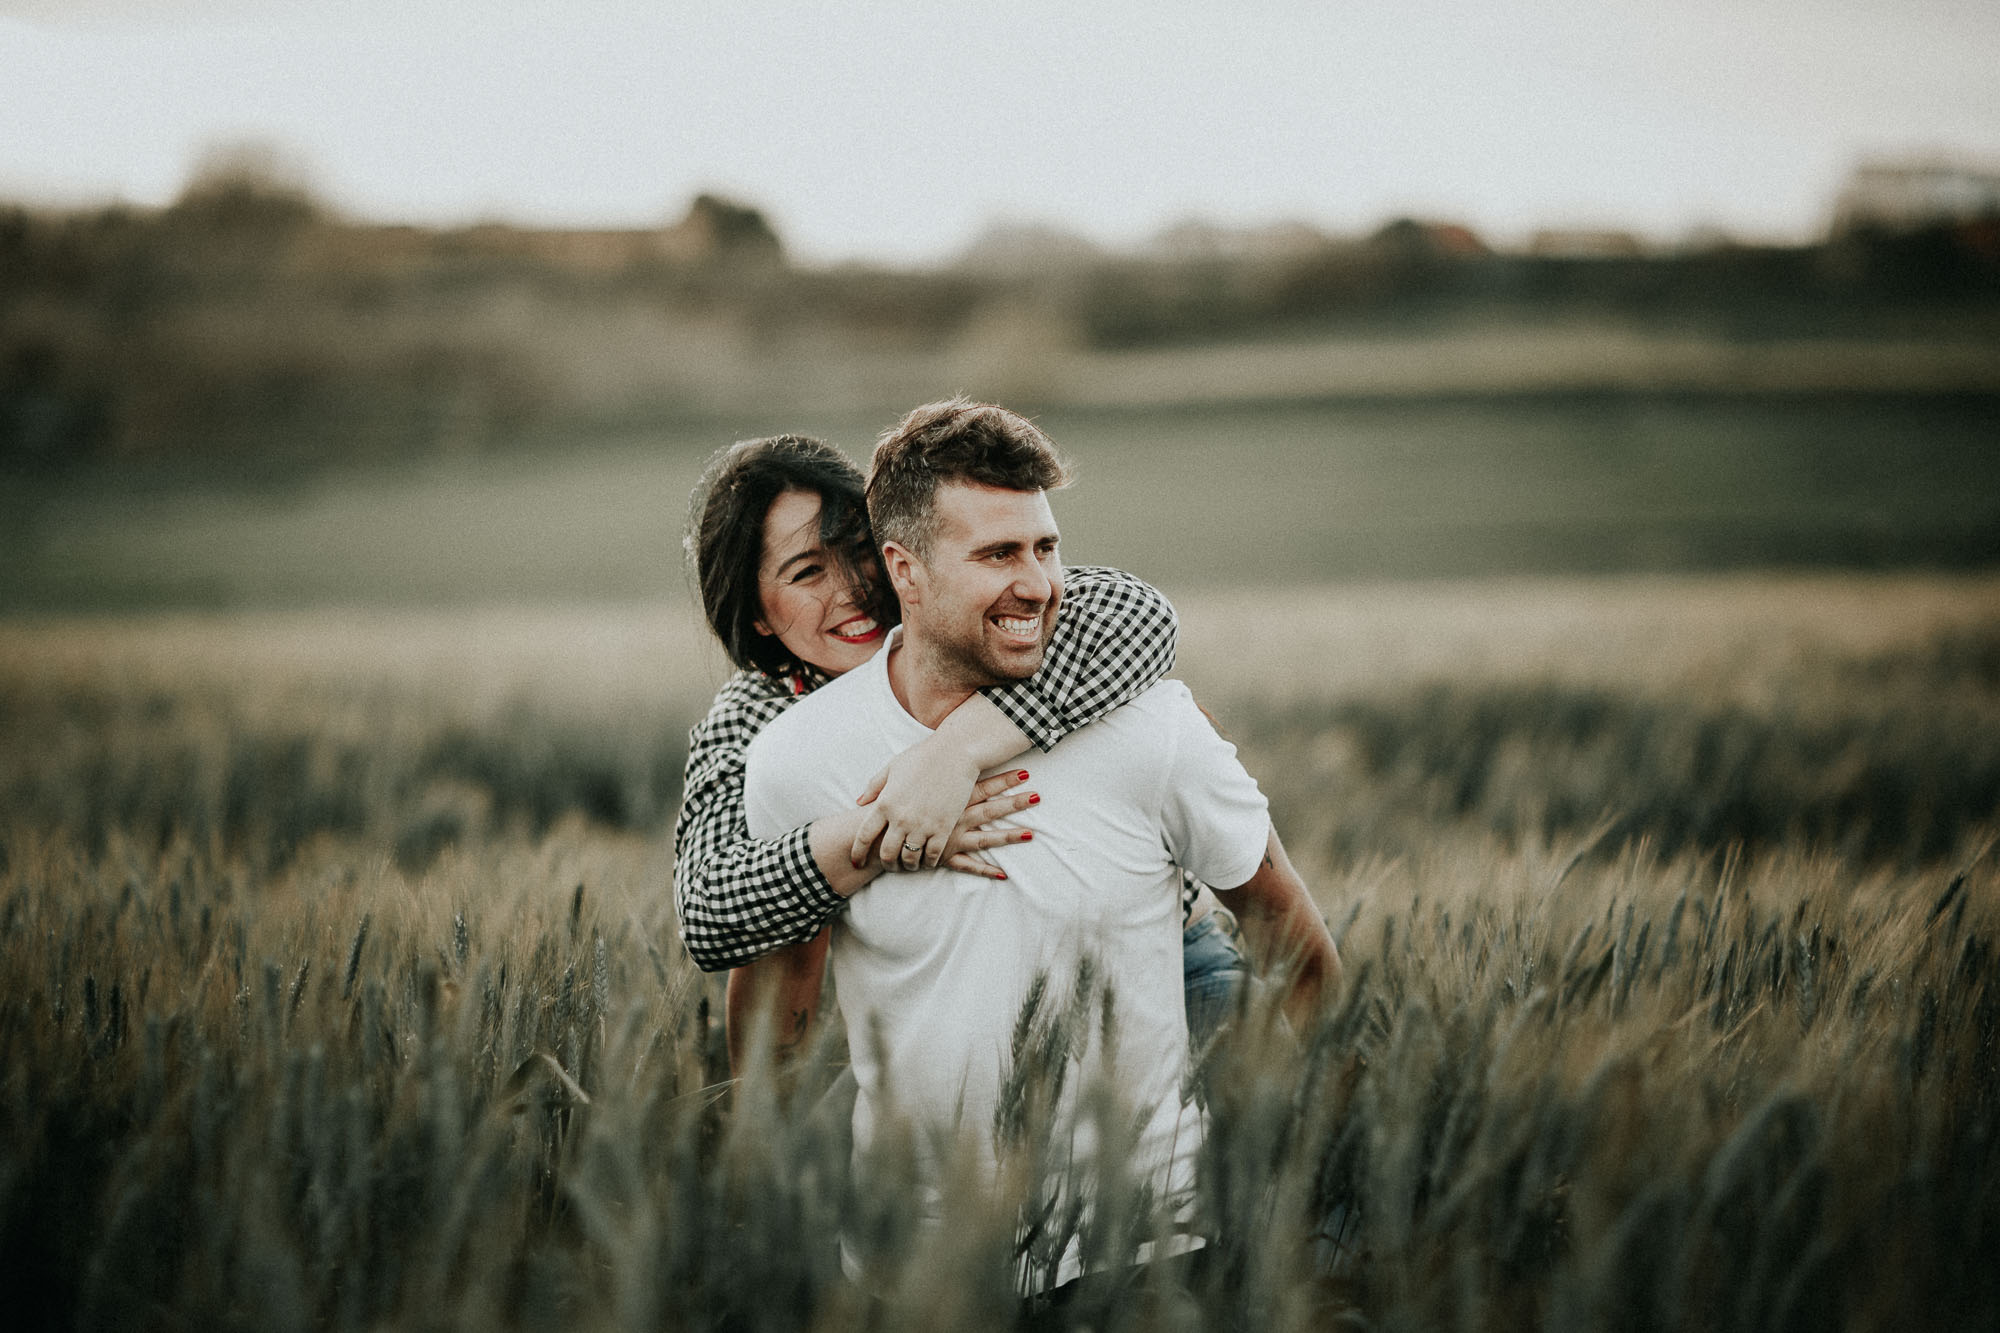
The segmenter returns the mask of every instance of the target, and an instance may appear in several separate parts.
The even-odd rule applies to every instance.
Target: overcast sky
[[[1711,224],[1754,236],[1808,236],[1823,225],[1832,194],[1856,159],[1935,151],[2000,164],[2000,2],[1962,0],[1153,0],[1148,3],[791,3],[642,0],[0,0],[0,198],[58,203],[170,201],[205,146],[259,139],[294,153],[318,193],[346,211],[375,219],[647,225],[680,213],[695,191],[712,188],[763,207],[797,256],[921,262],[955,253],[991,218],[1047,220],[1120,245],[1193,215],[1231,224],[1293,219],[1350,232],[1405,212],[1464,221],[1505,242],[1548,224],[1625,226],[1665,240]]]

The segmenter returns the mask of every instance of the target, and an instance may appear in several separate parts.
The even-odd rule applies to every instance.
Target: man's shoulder
[[[867,691],[864,666],[807,693],[752,740],[745,755],[745,804],[751,835],[764,838],[846,806],[883,761],[868,728],[877,710]]]
[[[1124,727],[1180,721],[1190,715],[1201,716],[1201,711],[1184,683],[1174,678],[1162,678],[1125,703],[1113,709],[1091,727],[1107,724]]]
[[[1130,703],[1157,711],[1182,711],[1191,709],[1199,711],[1187,686],[1180,680],[1169,677],[1163,677],[1136,696]]]
[[[1163,678],[1125,703],[1059,741],[1052,754],[1061,752],[1066,745],[1077,750],[1098,750],[1109,745],[1130,761],[1137,760],[1147,764],[1171,758],[1188,726],[1206,721],[1185,685],[1177,680]]]
[[[849,726],[859,725],[868,686],[866,666],[834,679],[799,698],[774,719],[751,741],[747,757],[754,764],[762,756],[778,753],[787,754],[833,744]]]

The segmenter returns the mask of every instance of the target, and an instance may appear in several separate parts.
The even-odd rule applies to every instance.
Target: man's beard
[[[928,634],[933,666],[941,678],[958,687],[973,689],[1027,679],[1040,669],[1055,630],[1057,602],[1033,610],[996,613],[1001,614],[1038,615],[1041,619],[1040,651],[1031,656],[1005,657],[996,652],[986,637],[987,613],[982,614],[972,636]]]

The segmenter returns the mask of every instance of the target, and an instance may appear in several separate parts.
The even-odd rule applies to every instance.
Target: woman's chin
[[[877,628],[861,638],[852,639],[829,635],[822,637],[822,650],[813,664],[829,675],[839,675],[870,660],[879,649],[887,634],[884,630]]]

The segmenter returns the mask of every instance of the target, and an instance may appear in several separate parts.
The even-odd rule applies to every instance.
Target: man
[[[1128,1165],[1177,1223],[1187,1223],[1202,1120],[1182,1096],[1188,1044],[1181,990],[1180,867],[1219,887],[1249,926],[1276,934],[1297,960],[1295,1015],[1337,986],[1339,966],[1331,938],[1272,834],[1263,795],[1178,682],[1168,680],[1066,737],[1034,762],[1032,783],[1041,798],[1030,840],[1005,849],[1001,882],[937,870],[887,877],[856,897],[835,927],[830,958],[859,1090],[853,1118],[858,1163],[889,1115],[962,1132],[987,1171],[997,1165],[1005,1121],[1022,1094],[1013,1069],[1017,1021],[1030,995],[1062,994],[1082,970],[1093,1009],[1063,1049],[1074,1054],[1056,1114],[1059,1173],[1073,1181],[1089,1174],[1092,1132],[1073,1115],[1079,1089],[1115,1088],[1139,1129]],[[866,496],[885,571],[902,604],[903,626],[882,652],[797,704],[749,746],[745,798],[751,836],[768,837],[843,807],[890,756],[919,740],[975,689],[1035,673],[1054,628],[1063,588],[1057,529],[1046,493],[1067,483],[1066,469],[1045,436],[1021,416],[957,399],[916,410],[877,445]],[[1019,1284],[1031,1293],[1071,1280],[1085,1265],[1073,1243],[1029,1262]],[[1170,1231],[1157,1258],[1199,1245],[1192,1236]]]

